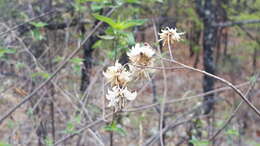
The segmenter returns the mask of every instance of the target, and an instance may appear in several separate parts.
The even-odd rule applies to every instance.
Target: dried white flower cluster
[[[170,43],[168,44],[173,44],[173,42],[178,41],[182,40],[181,39],[181,35],[183,35],[186,33],[182,32],[178,33],[176,27],[175,29],[167,27],[165,28],[167,29],[161,29],[161,32],[163,33],[159,33],[160,39],[159,41],[163,41],[163,47],[164,45]]]
[[[137,94],[136,92],[129,92],[126,86],[128,82],[132,80],[131,75],[132,73],[126,70],[126,68],[117,61],[116,61],[115,65],[107,68],[106,72],[103,72],[104,77],[107,79],[107,83],[110,83],[112,87],[112,90],[108,90],[108,94],[106,95],[106,99],[110,101],[109,102],[108,107],[115,107],[115,110],[119,110],[123,108],[124,107],[126,103],[126,99],[129,100],[133,100],[136,98]]]
[[[131,92],[126,88],[128,87],[123,88],[117,87],[119,86],[115,86],[111,89],[113,90],[108,90],[108,94],[106,95],[106,99],[108,99],[110,101],[108,105],[108,107],[118,107],[116,108],[121,109],[125,106],[126,102],[126,99],[131,101],[135,99],[137,95],[137,94],[136,90],[135,92]]]
[[[115,85],[121,86],[125,86],[130,80],[131,82],[131,74],[130,72],[126,70],[126,68],[116,61],[115,65],[113,66],[111,66],[107,68],[106,72],[103,72],[103,74],[107,80],[107,82],[111,83],[111,86],[117,86]]]
[[[137,95],[136,91],[132,92],[127,89],[127,83],[128,83],[135,78],[141,77],[145,77],[149,78],[149,74],[152,70],[149,68],[145,68],[148,67],[153,66],[154,59],[153,57],[155,53],[155,52],[151,46],[147,44],[142,45],[140,44],[136,44],[127,54],[130,60],[129,67],[129,71],[122,65],[121,65],[117,60],[114,66],[112,66],[108,67],[106,71],[103,74],[107,81],[108,84],[109,82],[113,90],[108,90],[108,94],[106,95],[106,99],[110,101],[109,102],[108,107],[114,107],[116,111],[121,110],[126,104],[127,100],[131,101],[135,99]]]
[[[118,61],[116,61],[114,66],[112,66],[108,67],[106,71],[103,74],[107,81],[107,83],[110,83],[112,90],[108,90],[108,92],[106,96],[106,99],[110,101],[109,102],[108,107],[114,107],[115,111],[121,110],[126,104],[127,100],[131,101],[135,99],[137,95],[136,91],[132,92],[127,89],[127,84],[135,78],[149,78],[149,73],[153,72],[152,66],[153,68],[155,51],[148,43],[142,44],[137,43],[136,45],[132,47],[128,53],[127,51],[127,56],[129,57],[130,63],[128,63],[129,69],[128,71],[125,67],[126,66],[121,65]],[[168,43],[172,44],[173,42],[181,40],[180,36],[184,34],[183,32],[178,33],[176,28],[174,29],[167,27],[165,28],[167,29],[161,29],[162,33],[159,33],[160,39],[159,41],[163,41],[164,46],[167,42]]]
[[[136,44],[127,54],[130,60],[131,64],[129,64],[130,69],[134,75],[134,76],[139,77],[144,77],[149,78],[149,73],[153,71],[151,68],[146,68],[148,67],[152,67],[154,62],[154,58],[153,57],[155,53],[155,52],[152,47],[148,44],[144,44],[143,46],[140,44]]]

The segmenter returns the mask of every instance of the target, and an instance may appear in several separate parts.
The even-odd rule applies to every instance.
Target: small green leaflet
[[[12,146],[12,145],[2,141],[0,141],[0,146]]]
[[[95,18],[108,24],[113,28],[115,29],[122,30],[126,29],[130,27],[142,25],[147,21],[143,19],[128,20],[124,21],[115,21],[112,19],[108,17],[97,14],[93,14],[93,15]]]
[[[124,2],[129,3],[136,3],[137,4],[141,2],[138,0],[124,0]]]
[[[99,20],[105,22],[111,26],[111,27],[116,26],[116,22],[112,19],[108,17],[97,14],[93,14],[94,17]]]
[[[47,23],[43,22],[30,22],[30,24],[31,24],[37,28],[40,28],[45,26],[48,25]]]
[[[32,78],[38,77],[42,77],[46,79],[49,78],[50,75],[48,73],[42,72],[35,72],[37,73],[33,73],[32,76],[31,74]]]
[[[239,132],[237,130],[233,129],[228,129],[226,132],[227,135],[238,136],[239,136]]]
[[[44,141],[46,145],[47,146],[54,146],[54,144],[51,138],[49,137],[47,137]]]
[[[108,0],[75,0],[79,3],[92,2],[104,2]]]
[[[110,35],[104,35],[100,36],[100,34],[98,37],[105,40],[111,40],[115,38],[114,36]]]
[[[90,4],[92,5],[89,7],[91,7],[91,11],[94,12],[99,12],[101,9],[107,7],[105,8],[112,7],[110,8],[115,7],[112,3],[106,0],[96,0],[97,1]],[[92,0],[94,1],[96,1],[94,0]]]
[[[189,141],[195,146],[206,146],[210,145],[210,142],[205,140],[200,140],[195,138],[191,138],[193,139]]]
[[[126,134],[125,130],[117,126],[118,125],[114,122],[111,123],[111,124],[104,127],[105,130],[107,131],[111,131],[116,132],[122,136],[125,136]]]
[[[79,64],[84,61],[84,59],[76,57],[75,57],[71,59],[70,58],[70,62],[75,64]]]
[[[44,37],[38,29],[33,30],[31,31],[32,37],[36,40],[43,40],[44,38]]]
[[[12,54],[16,53],[16,50],[11,48],[1,48],[0,46],[0,58],[4,56],[6,54]]]

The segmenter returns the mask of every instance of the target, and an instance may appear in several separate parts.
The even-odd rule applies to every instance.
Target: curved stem
[[[231,83],[228,81],[222,78],[215,75],[214,75],[202,70],[194,68],[179,62],[173,59],[171,60],[164,58],[160,58],[163,60],[177,64],[187,69],[202,73],[203,74],[218,80],[230,87],[241,97],[244,102],[246,102],[246,103],[258,116],[260,119],[260,111],[246,98],[242,92]]]

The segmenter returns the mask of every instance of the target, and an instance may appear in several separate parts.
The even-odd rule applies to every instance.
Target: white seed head
[[[117,88],[116,86],[111,89],[113,90],[108,90],[108,94],[106,95],[106,99],[110,101],[109,102],[108,107],[115,107],[119,101],[119,97],[118,99],[120,91],[119,88]]]
[[[144,68],[147,67],[152,67],[154,63],[154,59],[153,57],[155,53],[155,51],[150,45],[146,44],[142,45],[140,44],[136,44],[127,54],[129,58],[131,63],[129,66],[130,70],[134,76],[143,78],[141,77],[149,78],[149,72],[151,72],[151,69],[149,68]]]
[[[178,33],[176,27],[175,29],[167,27],[165,28],[167,29],[161,29],[161,32],[163,33],[159,33],[160,39],[159,41],[163,41],[163,46],[167,43],[171,44],[176,41],[180,41],[181,39],[181,35],[186,34],[183,32]]]
[[[147,44],[146,44],[142,46],[140,46],[142,45],[138,43],[126,54],[128,55],[131,62],[132,63],[135,65],[147,66],[151,64],[153,60],[152,59],[152,58],[155,53],[155,52],[152,47]]]
[[[112,86],[118,85],[121,86],[125,86],[130,80],[131,82],[131,74],[130,72],[126,70],[126,68],[116,61],[115,65],[113,66],[108,67],[105,73],[104,71],[103,74],[107,80],[108,83],[111,83]]]
[[[111,89],[113,90],[108,90],[108,94],[106,95],[106,99],[110,101],[109,102],[108,107],[113,107],[117,108],[124,106],[124,103],[125,99],[129,100],[131,101],[135,99],[137,95],[137,91],[131,92],[126,88],[121,88],[117,86],[115,86]]]
[[[136,91],[132,92],[131,92],[126,88],[124,89],[123,89],[122,93],[123,95],[126,99],[131,101],[135,99],[137,95],[137,92]]]

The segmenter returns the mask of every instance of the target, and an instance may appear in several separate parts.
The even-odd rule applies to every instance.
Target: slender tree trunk
[[[257,70],[257,58],[259,54],[259,52],[258,48],[255,47],[254,49],[253,56],[253,61],[252,65],[253,67],[253,71],[256,72]]]
[[[86,90],[90,82],[90,76],[92,67],[92,63],[93,57],[92,59],[92,54],[94,50],[93,46],[100,38],[95,35],[93,35],[83,44],[84,56],[84,62],[83,60],[84,67],[82,68],[81,83],[80,89],[83,93]],[[105,24],[102,24],[103,28],[99,30],[98,34],[101,35],[105,34],[104,33],[104,30],[109,26]],[[80,26],[80,28],[81,34],[85,34],[86,32],[84,25]],[[96,20],[93,26],[93,28],[97,25],[99,21],[97,20]],[[101,11],[100,9],[100,14],[104,13],[103,12],[103,8]],[[108,11],[104,12],[105,13]]]
[[[85,41],[87,42],[83,44],[84,56],[84,62],[83,60],[84,67],[82,68],[81,83],[80,89],[83,93],[86,90],[90,82],[91,71],[92,67],[92,58],[93,60],[92,56],[93,50],[94,50],[92,46],[93,46],[96,41],[100,39],[94,35],[90,37],[88,41]],[[85,30],[84,26],[81,26],[81,33],[84,34],[86,30]]]
[[[214,74],[215,74],[215,66],[213,57],[214,49],[214,43],[216,31],[216,26],[215,28],[212,24],[215,20],[215,16],[213,12],[214,10],[212,3],[212,0],[206,0],[205,3],[205,7],[204,5],[205,11],[203,21],[204,26],[203,39],[203,46],[204,50],[203,55],[204,70],[209,73]],[[210,94],[205,96],[204,97],[204,113],[207,114],[212,111],[214,104],[214,94]],[[204,75],[203,80],[203,90],[204,92],[208,92],[214,89],[214,79],[208,76]]]
[[[216,58],[215,56],[216,60],[215,58],[215,63],[217,66],[220,58],[221,48],[221,42],[222,38],[223,30],[224,29],[220,28],[217,30],[217,34],[216,47]]]
[[[226,56],[227,56],[227,52],[228,40],[228,28],[225,28],[224,39],[223,37],[224,41],[224,50],[223,55]]]

